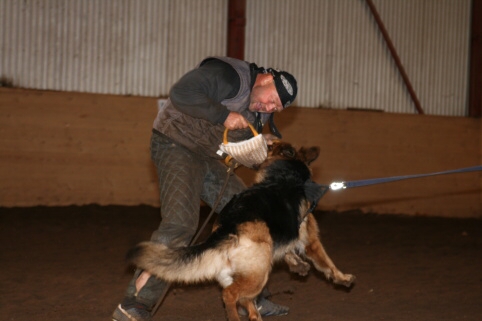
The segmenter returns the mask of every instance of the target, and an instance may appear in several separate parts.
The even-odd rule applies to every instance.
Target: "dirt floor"
[[[482,320],[482,219],[452,219],[363,214],[358,212],[340,213],[316,212],[323,243],[335,263],[343,272],[356,274],[356,285],[349,290],[333,286],[314,270],[305,278],[289,274],[282,263],[274,269],[269,284],[273,301],[289,306],[291,310],[289,316],[264,318],[271,321],[285,320]],[[102,206],[93,205],[77,207],[0,208],[1,243],[0,304],[0,320],[48,320],[52,321],[109,320],[114,308],[121,298],[133,271],[125,265],[124,256],[129,247],[148,238],[159,222],[158,208],[144,206],[134,207]],[[215,283],[196,286],[174,286],[153,320],[224,320],[224,312],[219,288]],[[204,207],[202,217],[206,217],[208,210]]]

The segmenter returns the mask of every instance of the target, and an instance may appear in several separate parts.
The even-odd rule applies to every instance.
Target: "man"
[[[248,126],[250,122],[259,132],[268,121],[273,134],[279,135],[273,121],[273,113],[281,111],[293,102],[297,93],[297,84],[295,78],[287,72],[261,68],[255,64],[227,57],[210,57],[203,60],[198,67],[185,74],[171,89],[168,101],[159,111],[154,123],[151,141],[151,156],[156,166],[159,180],[161,212],[162,219],[159,228],[153,233],[151,240],[171,246],[187,246],[196,232],[199,220],[200,200],[213,207],[227,178],[225,165],[220,161],[222,157],[217,153],[226,128],[229,129],[229,142],[235,142],[252,138],[252,133]],[[146,272],[137,270],[129,285],[123,300],[114,311],[113,320],[120,321],[134,320],[139,321],[151,320],[151,312],[167,285]],[[231,175],[216,209],[218,213],[233,196],[247,187],[237,175]],[[262,316],[287,314],[289,309],[266,300],[266,291],[256,300]]]

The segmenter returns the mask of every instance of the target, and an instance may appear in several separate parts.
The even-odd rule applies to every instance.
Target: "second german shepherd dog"
[[[128,260],[142,269],[167,282],[193,283],[216,280],[223,288],[222,295],[227,315],[228,321],[239,321],[237,303],[247,310],[250,321],[258,321],[262,320],[254,301],[266,284],[274,262],[285,259],[292,271],[303,275],[307,274],[310,266],[300,257],[307,258],[313,263],[314,267],[335,283],[349,287],[355,280],[355,276],[339,271],[325,251],[320,241],[318,228],[315,218],[309,211],[312,204],[307,189],[312,187],[310,164],[319,156],[319,147],[296,149],[288,143],[274,143],[265,162],[259,167],[254,185],[233,197],[220,213],[214,230],[205,242],[187,247],[170,248],[165,245],[151,242],[140,243],[128,253]]]

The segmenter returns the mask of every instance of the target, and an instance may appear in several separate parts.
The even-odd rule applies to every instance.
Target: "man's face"
[[[271,75],[268,76],[271,77],[271,81],[268,80],[261,84],[253,87],[250,97],[250,103],[249,110],[252,112],[271,113],[276,112],[280,112],[283,108],[278,94],[273,80]]]

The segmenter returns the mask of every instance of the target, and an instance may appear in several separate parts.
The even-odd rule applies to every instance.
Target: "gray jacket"
[[[222,141],[225,129],[224,125],[220,123],[214,123],[206,119],[198,118],[190,115],[177,109],[169,98],[161,110],[160,109],[153,125],[153,129],[169,137],[173,140],[181,144],[193,152],[201,156],[217,158],[222,158],[216,153]],[[198,66],[200,66],[209,59],[218,59],[227,63],[232,66],[239,76],[239,89],[233,97],[220,101],[222,105],[226,106],[228,110],[237,112],[244,116],[250,123],[254,124],[256,115],[248,109],[252,84],[252,78],[250,64],[247,62],[232,58],[226,57],[209,57],[202,61]],[[233,142],[239,141],[251,138],[252,134],[249,128],[248,129],[229,131],[228,136],[228,141]],[[269,114],[261,114],[261,121],[263,126],[269,118]]]

